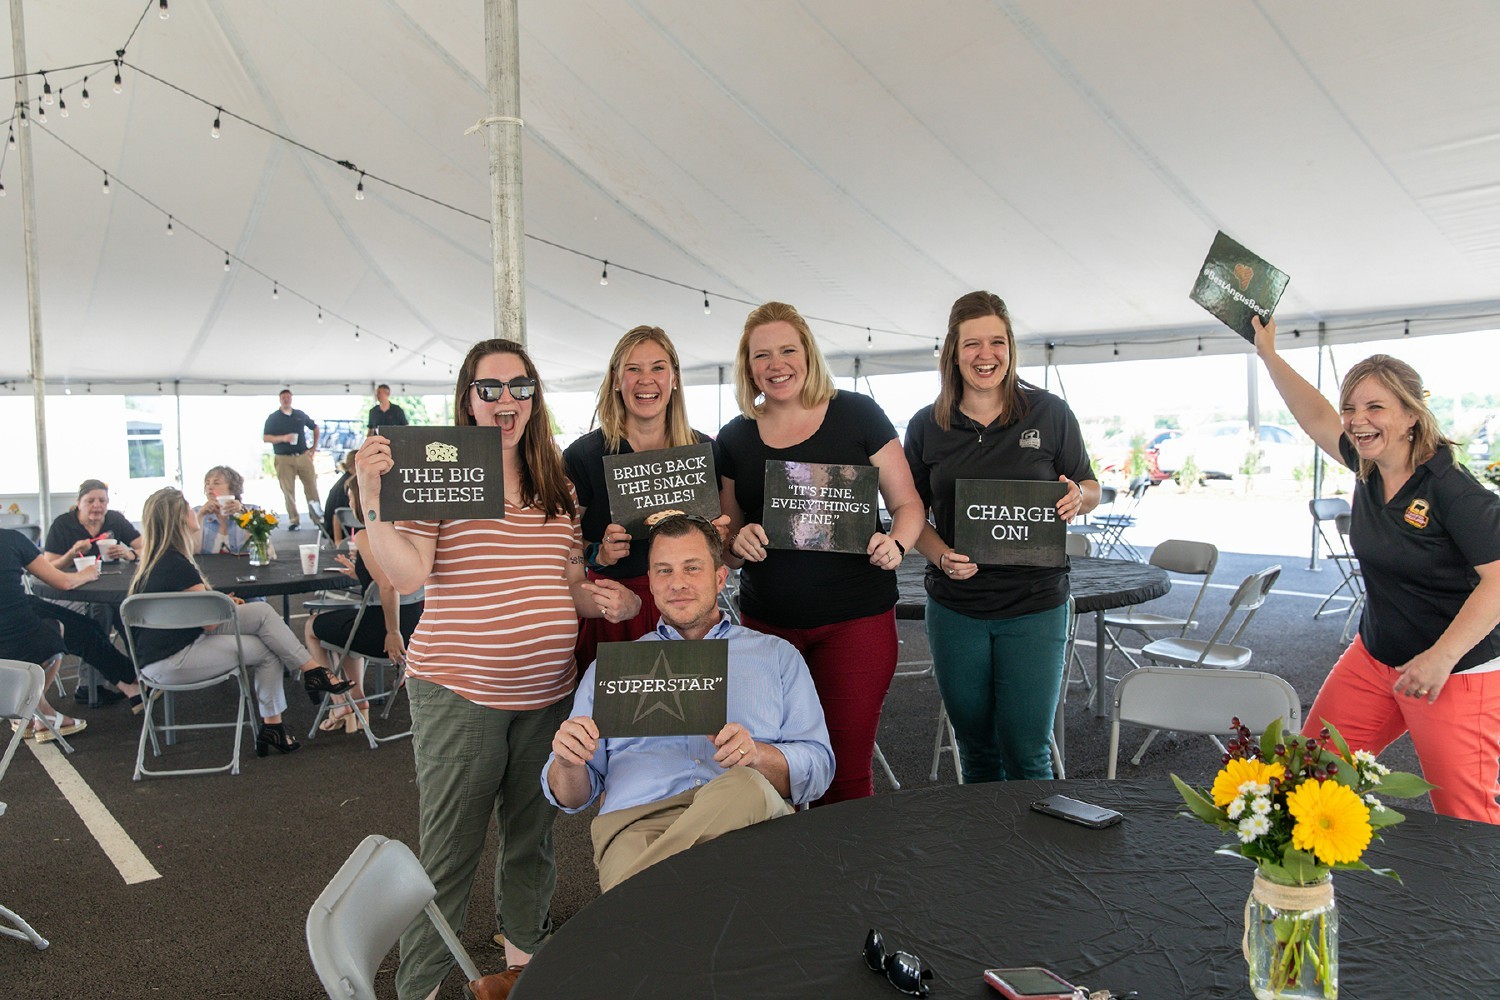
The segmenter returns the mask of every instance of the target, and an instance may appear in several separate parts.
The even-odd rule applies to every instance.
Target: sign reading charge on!
[[[599,644],[592,714],[602,738],[660,736],[716,735],[727,721],[727,681],[728,639],[666,641],[608,642]]]
[[[505,511],[502,466],[502,435],[496,427],[386,426],[380,430],[389,440],[394,467],[383,475],[381,483],[381,518],[386,521],[479,518],[502,519]]]
[[[606,455],[603,459],[611,520],[626,529],[633,539],[645,538],[656,522],[673,514],[698,515],[710,520],[720,515],[719,483],[712,456],[712,444],[705,443],[623,455]]]
[[[960,480],[955,483],[955,550],[982,565],[1066,566],[1066,524],[1058,517],[1056,505],[1068,488],[1060,481]]]

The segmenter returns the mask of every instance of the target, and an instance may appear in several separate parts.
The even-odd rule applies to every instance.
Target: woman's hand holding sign
[[[630,554],[631,536],[621,524],[610,523],[606,528],[595,558],[596,566],[603,567],[612,566]]]
[[[394,464],[388,439],[377,434],[372,434],[365,439],[356,455],[356,476],[363,505],[374,510],[380,496],[381,477],[392,468]]]
[[[1084,494],[1081,486],[1064,475],[1059,475],[1058,480],[1066,485],[1067,489],[1062,498],[1058,500],[1056,507],[1059,519],[1068,524],[1082,511],[1084,504]]]
[[[939,567],[947,577],[953,580],[966,580],[977,574],[979,568],[969,557],[952,550],[948,550],[939,555]]]
[[[616,623],[633,618],[639,613],[642,605],[641,598],[627,587],[615,581],[603,578],[593,581],[584,581],[578,585],[592,597],[601,617]]]
[[[893,571],[898,568],[904,555],[904,550],[893,535],[877,532],[871,535],[867,549],[870,564],[881,569]]]

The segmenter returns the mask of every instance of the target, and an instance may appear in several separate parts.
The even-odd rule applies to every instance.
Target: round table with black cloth
[[[294,546],[287,546],[292,549],[291,555],[277,558],[266,566],[250,566],[247,557],[223,554],[196,555],[194,559],[210,585],[216,590],[246,599],[281,595],[284,599],[284,614],[289,610],[286,600],[290,595],[327,590],[357,589],[357,582],[326,564],[318,574],[309,575],[302,572],[300,559]],[[67,592],[54,591],[38,580],[33,580],[33,589],[39,596],[101,604],[119,605],[127,596],[138,562],[103,564],[101,576],[96,580]]]
[[[562,926],[517,983],[514,1000],[647,997],[791,998],[826,997],[896,1000],[901,996],[860,958],[867,930],[881,930],[887,949],[912,951],[936,971],[931,998],[995,998],[981,978],[985,968],[1040,965],[1081,986],[1138,992],[1142,1000],[1246,997],[1249,993],[1240,935],[1254,868],[1240,859],[1213,855],[1225,835],[1179,813],[1181,801],[1169,782],[1087,781],[968,784],[887,794],[799,813],[728,834],[655,865],[606,893]],[[1340,872],[1334,878],[1340,914],[1340,995],[1351,998],[1488,996],[1500,978],[1500,828],[1414,811],[1369,848],[1365,861],[1398,870],[1405,884],[1368,873]],[[1105,830],[1086,829],[1030,810],[1031,802],[1057,792],[1122,811],[1125,821]]]

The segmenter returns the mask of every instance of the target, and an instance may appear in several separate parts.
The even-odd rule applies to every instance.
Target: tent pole
[[[1321,497],[1324,465],[1322,455],[1315,442],[1313,448],[1313,496],[1315,500]],[[1325,324],[1320,320],[1317,341],[1317,354],[1316,387],[1320,395],[1322,394],[1325,329]],[[1319,571],[1319,548],[1318,523],[1314,521],[1311,532],[1309,564],[1307,568],[1311,571]]]
[[[723,411],[723,396],[724,370],[725,366],[720,365],[716,368],[718,373],[717,378],[716,399],[717,407],[717,422],[719,427],[722,428],[724,424],[722,415]]]
[[[185,489],[185,468],[183,446],[182,398],[180,388],[180,380],[174,380],[175,413],[176,417],[176,444],[178,473],[177,477],[179,490]]]
[[[488,112],[484,121],[490,167],[492,248],[494,271],[493,299],[495,336],[526,344],[524,281],[521,131],[519,85],[517,0],[485,0],[485,27]]]
[[[30,352],[38,480],[39,523],[45,528],[52,520],[46,425],[45,369],[43,352],[39,286],[39,261],[33,167],[29,128],[17,128],[17,150],[20,160],[20,181],[23,216],[23,237],[25,260]],[[9,0],[16,101],[19,108],[28,108],[29,95],[22,0]]]

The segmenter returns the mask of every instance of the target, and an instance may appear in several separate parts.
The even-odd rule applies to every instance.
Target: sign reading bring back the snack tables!
[[[1060,481],[960,480],[955,483],[955,550],[981,565],[1062,566],[1066,564],[1066,525],[1057,515],[1056,505],[1068,488]]]
[[[602,738],[626,737],[716,735],[727,722],[727,681],[728,639],[668,641],[606,642],[599,644],[594,693],[593,717]]]
[[[661,518],[674,513],[698,515],[710,520],[720,515],[719,484],[712,456],[712,444],[705,443],[645,452],[605,456],[603,460],[611,521],[625,528],[633,539],[646,538],[651,525]]]
[[[871,534],[877,529],[879,471],[875,466],[772,461],[765,462],[764,501],[761,523],[771,548],[854,553],[866,553]]]
[[[389,440],[394,467],[382,476],[380,500],[382,521],[477,518],[504,519],[504,496],[502,466],[502,435],[497,427],[386,426],[380,430]]]

